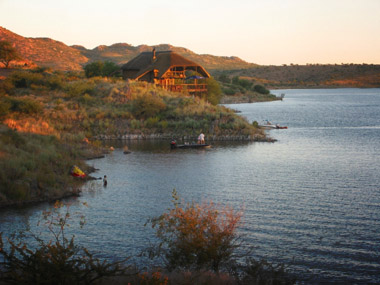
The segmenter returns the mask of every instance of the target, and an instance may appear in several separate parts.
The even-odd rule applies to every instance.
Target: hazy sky
[[[154,45],[164,43],[187,48],[197,53],[224,56],[237,56],[249,62],[268,65],[319,63],[369,63],[380,64],[380,0],[201,0],[161,0],[157,1],[145,0],[132,1],[128,0],[0,0],[0,25],[20,35],[27,37],[47,37],[61,41],[68,45],[78,44],[90,49],[102,44],[107,45],[122,42],[136,46],[142,44]]]

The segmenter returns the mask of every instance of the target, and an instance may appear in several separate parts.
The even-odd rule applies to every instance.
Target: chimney
[[[152,61],[155,61],[156,59],[156,51],[154,47],[152,53],[153,54],[152,57]]]

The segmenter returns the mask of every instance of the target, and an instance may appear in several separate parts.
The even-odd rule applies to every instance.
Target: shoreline
[[[166,140],[170,141],[174,138],[180,138],[186,140],[196,140],[198,137],[176,134],[160,134],[154,133],[152,134],[135,134],[113,135],[99,135],[94,138],[97,140],[105,141],[116,140],[125,141],[132,140],[136,141],[145,140]],[[253,135],[219,135],[207,136],[206,134],[205,139],[208,141],[240,141],[263,142],[275,142],[276,140],[270,137],[257,135],[251,136]]]
[[[91,168],[90,168],[85,179],[78,182],[77,188],[75,185],[71,185],[70,190],[68,189],[61,195],[50,197],[41,197],[25,201],[9,201],[0,203],[0,211],[8,209],[22,208],[32,206],[43,203],[50,203],[58,200],[75,197],[81,197],[81,187],[87,182],[91,180],[95,180],[99,179],[89,175],[96,170]],[[173,137],[172,135],[164,134],[127,134],[129,135],[117,136],[100,135],[95,138],[104,141],[148,141],[171,140]],[[208,141],[227,141],[256,142],[273,143],[278,140],[265,136],[263,137],[259,136],[239,135],[234,136],[228,135],[216,136],[206,137]],[[104,158],[108,152],[104,150],[103,154],[83,158],[83,161],[89,166],[86,161]],[[173,136],[175,137],[180,137],[181,139],[188,140],[196,138],[191,136]]]

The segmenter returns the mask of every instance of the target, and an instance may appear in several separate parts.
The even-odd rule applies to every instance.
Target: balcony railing
[[[169,91],[176,92],[187,92],[191,94],[198,93],[207,93],[207,84],[173,84],[169,85],[161,85],[163,88]]]

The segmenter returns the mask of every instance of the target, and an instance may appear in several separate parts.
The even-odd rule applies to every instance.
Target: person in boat
[[[205,144],[205,137],[203,133],[201,133],[198,138],[198,144]]]

